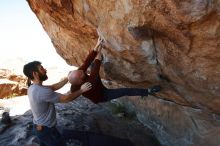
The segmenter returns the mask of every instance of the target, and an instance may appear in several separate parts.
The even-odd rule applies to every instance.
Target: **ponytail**
[[[29,77],[27,80],[27,85],[29,88],[32,84],[31,83],[31,79]]]

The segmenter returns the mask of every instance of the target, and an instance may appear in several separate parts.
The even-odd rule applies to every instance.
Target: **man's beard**
[[[43,74],[39,73],[39,77],[40,81],[44,81],[48,79],[48,76],[45,74]]]

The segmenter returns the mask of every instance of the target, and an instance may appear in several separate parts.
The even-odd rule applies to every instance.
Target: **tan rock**
[[[26,80],[23,76],[19,75],[15,75],[14,73],[9,70],[4,69],[0,69],[0,98],[8,98],[17,96],[26,95],[27,93]]]

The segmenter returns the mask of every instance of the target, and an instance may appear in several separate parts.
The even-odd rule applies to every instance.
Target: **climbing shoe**
[[[160,91],[161,90],[161,86],[159,85],[158,85],[148,88],[148,94],[153,94]]]

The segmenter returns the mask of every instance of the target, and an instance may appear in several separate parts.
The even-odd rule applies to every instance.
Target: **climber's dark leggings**
[[[147,89],[133,88],[119,88],[115,89],[105,89],[104,92],[104,101],[110,101],[110,100],[118,98],[124,96],[148,96],[148,91]]]

